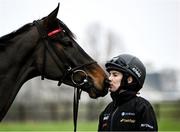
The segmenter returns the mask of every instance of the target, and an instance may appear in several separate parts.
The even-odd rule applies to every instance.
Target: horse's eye
[[[63,32],[55,34],[49,38],[50,40],[54,42],[58,42],[64,45],[65,46],[72,46],[73,44],[73,43],[70,38],[66,36],[65,31],[64,29]]]
[[[69,37],[66,37],[59,39],[59,42],[64,44],[66,46],[73,46],[73,43]]]
[[[72,46],[74,44],[70,41],[68,41],[65,43],[69,46]]]

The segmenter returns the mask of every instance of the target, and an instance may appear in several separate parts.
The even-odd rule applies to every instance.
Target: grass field
[[[26,131],[68,131],[73,131],[73,121],[71,120],[67,121],[57,122],[34,122],[30,121],[26,122],[4,122],[0,123],[0,132],[3,131]],[[159,131],[178,131],[180,132],[180,120],[179,109],[180,111],[179,103],[175,104],[176,103],[167,103],[163,104],[162,102],[159,107],[155,107],[156,109],[157,116],[158,122]],[[94,121],[90,122],[80,120],[78,121],[77,130],[80,131],[97,131],[98,123],[98,121]]]
[[[1,123],[0,126],[0,131],[73,131],[73,122],[71,121],[68,121],[64,122],[27,122],[23,123],[17,122]],[[159,129],[159,131],[180,131],[180,120],[165,119],[158,121]],[[78,126],[77,130],[80,131],[97,131],[97,128],[98,122],[94,121],[95,122],[86,122],[80,121],[82,122],[78,122]]]

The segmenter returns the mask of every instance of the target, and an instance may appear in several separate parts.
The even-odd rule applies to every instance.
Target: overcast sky
[[[86,51],[91,55],[90,51],[86,45],[83,42],[85,30],[89,24],[94,23],[100,23],[104,27],[113,31],[116,32],[121,39],[126,48],[126,53],[130,53],[139,57],[143,62],[148,63],[152,63],[155,69],[162,69],[172,67],[180,69],[179,56],[180,58],[180,0],[10,0],[0,0],[0,36],[4,35],[15,30],[19,28],[25,24],[41,18],[47,15],[56,8],[59,1],[60,3],[60,8],[58,18],[64,21],[68,27],[77,35],[77,40],[82,47]],[[115,51],[112,55],[117,55],[121,52]],[[103,47],[103,43],[101,46]],[[110,56],[110,58],[114,56]]]

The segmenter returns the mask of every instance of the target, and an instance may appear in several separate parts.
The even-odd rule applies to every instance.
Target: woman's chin
[[[115,91],[111,88],[107,89],[110,91],[108,92],[113,92]]]

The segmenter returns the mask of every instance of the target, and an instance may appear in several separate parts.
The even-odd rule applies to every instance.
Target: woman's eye
[[[110,76],[115,77],[118,75],[116,74],[109,74],[109,78]]]
[[[113,76],[115,77],[119,75],[115,74]]]

